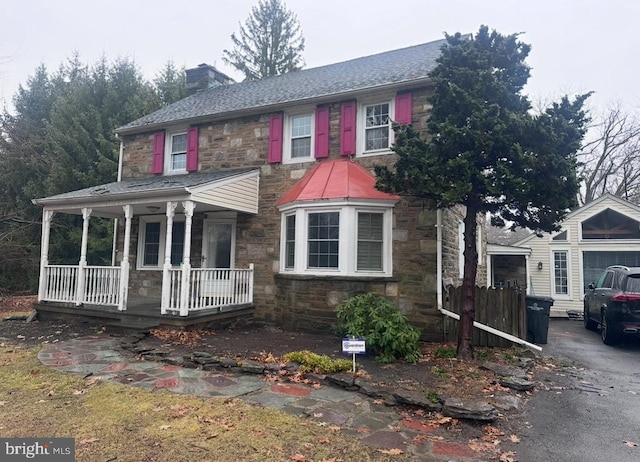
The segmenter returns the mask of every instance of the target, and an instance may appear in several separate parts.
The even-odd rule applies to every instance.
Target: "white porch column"
[[[130,250],[131,224],[133,213],[133,209],[131,205],[124,205],[123,209],[125,217],[125,229],[123,251],[122,259],[120,264],[121,268],[119,294],[118,311],[125,311],[127,307],[128,295],[128,289],[130,266],[129,258]]]
[[[83,222],[83,231],[81,245],[81,254],[79,264],[76,297],[76,305],[78,306],[82,305],[85,291],[85,272],[87,264],[86,255],[87,257],[87,248],[89,224],[90,217],[92,212],[92,208],[82,208]]]
[[[161,309],[161,314],[166,314],[170,304],[171,290],[171,277],[170,279],[172,241],[173,221],[175,214],[175,210],[177,206],[177,202],[167,202],[166,213],[167,220],[166,225],[165,254],[163,268],[162,288]]]
[[[186,201],[182,203],[185,215],[185,232],[183,254],[182,279],[180,303],[180,316],[187,316],[189,313],[189,295],[191,266],[190,261],[191,235],[193,214],[195,207],[195,203],[191,201]]]
[[[38,300],[39,302],[46,298],[47,291],[47,276],[46,267],[48,264],[48,254],[50,235],[51,222],[54,214],[54,211],[45,209],[43,209],[42,225],[41,248],[41,253],[40,272],[39,281]]]

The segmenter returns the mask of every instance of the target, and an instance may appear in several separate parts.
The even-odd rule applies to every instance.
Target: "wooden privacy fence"
[[[525,291],[516,287],[508,288],[495,288],[475,287],[475,321],[522,339],[526,341],[527,331],[526,308],[526,296]],[[474,327],[473,342],[474,346],[504,347],[511,347],[513,342]],[[462,288],[450,286],[445,295],[444,308],[457,314],[461,314],[462,296]],[[444,322],[444,335],[446,341],[456,342],[458,337],[458,321],[445,315]]]

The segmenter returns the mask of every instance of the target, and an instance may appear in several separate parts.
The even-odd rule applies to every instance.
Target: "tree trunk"
[[[462,290],[462,298],[461,317],[459,322],[458,335],[457,358],[464,360],[473,360],[473,325],[475,317],[475,296],[476,276],[478,261],[478,255],[476,242],[477,228],[477,212],[475,208],[467,207],[464,222],[464,266]]]

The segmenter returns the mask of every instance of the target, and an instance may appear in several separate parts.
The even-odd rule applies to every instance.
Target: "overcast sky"
[[[440,39],[444,33],[475,33],[482,23],[504,34],[522,32],[521,40],[533,46],[527,61],[534,70],[526,90],[533,101],[549,102],[566,93],[572,94],[592,90],[597,93],[591,102],[599,108],[618,101],[635,110],[640,107],[639,38],[640,3],[632,0],[391,0],[286,0],[285,5],[297,15],[306,41],[304,57],[309,68]],[[148,79],[153,78],[170,59],[180,66],[193,67],[204,61],[237,78],[241,77],[222,61],[222,50],[232,48],[231,36],[246,19],[257,0],[125,0],[92,1],[84,0],[2,0],[0,7],[0,106],[9,105],[19,85],[24,84],[41,62],[52,72],[75,51],[79,52],[82,63],[94,64],[102,54],[110,61],[121,56],[132,57]]]

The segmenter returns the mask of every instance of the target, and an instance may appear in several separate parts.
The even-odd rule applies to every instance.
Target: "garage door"
[[[583,289],[586,290],[587,286],[590,282],[596,282],[600,274],[609,266],[613,265],[636,266],[640,266],[640,251],[604,251],[602,252],[583,252]]]

